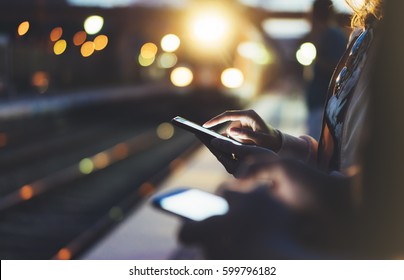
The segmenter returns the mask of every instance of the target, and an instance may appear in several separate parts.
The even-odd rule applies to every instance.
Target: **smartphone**
[[[174,118],[173,117],[172,122],[173,124],[184,129],[196,134],[203,134],[209,137],[213,138],[217,138],[228,141],[236,145],[241,145],[243,144],[235,140],[224,136],[216,132],[209,129],[203,127],[184,118],[178,116]]]
[[[159,209],[183,218],[195,221],[201,221],[212,216],[223,215],[227,213],[229,209],[228,202],[223,197],[204,191],[197,189],[185,188],[181,188],[162,194],[155,196],[152,200],[152,204]]]

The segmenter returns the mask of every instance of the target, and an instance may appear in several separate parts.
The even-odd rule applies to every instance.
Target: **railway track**
[[[128,212],[133,211],[144,198],[154,192],[158,182],[184,161],[198,143],[193,135],[174,128],[166,122],[174,112],[190,117],[195,110],[194,119],[204,119],[225,109],[229,104],[219,103],[206,109],[204,118],[196,106],[205,106],[210,102],[205,96],[198,102],[186,97],[165,98],[137,100],[133,103],[122,103],[91,108],[91,113],[88,108],[52,115],[0,122],[0,132],[7,135],[8,144],[0,149],[0,259],[69,259],[77,257],[89,246],[109,229],[122,220]],[[149,107],[157,101],[157,106]]]

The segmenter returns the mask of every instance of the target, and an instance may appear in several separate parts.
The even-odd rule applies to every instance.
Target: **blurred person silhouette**
[[[254,111],[228,111],[208,121],[204,126],[212,127],[218,124],[230,122],[225,132],[233,138],[248,145],[238,146],[219,139],[208,141],[201,139],[229,172],[243,180],[232,183],[232,189],[225,190],[223,194],[229,201],[230,209],[229,214],[210,218],[201,222],[186,222],[180,232],[180,239],[187,244],[201,244],[208,258],[359,258],[371,256],[375,252],[372,247],[363,249],[376,239],[374,234],[369,232],[363,237],[363,228],[375,227],[374,217],[380,217],[371,206],[375,204],[380,211],[381,203],[376,198],[383,191],[368,179],[375,175],[363,160],[370,161],[380,167],[375,155],[385,158],[381,144],[386,142],[380,130],[380,124],[376,127],[370,120],[375,117],[374,110],[369,113],[368,107],[371,84],[373,53],[377,49],[376,34],[380,35],[379,28],[382,11],[382,0],[367,0],[355,12],[353,19],[354,30],[347,48],[334,73],[329,87],[321,137],[319,143],[309,136],[294,137],[283,133],[266,124]],[[383,142],[377,143],[372,142],[374,136],[383,138]],[[376,149],[378,153],[369,153],[370,149]],[[365,181],[374,187],[367,189]],[[372,109],[377,105],[374,98]],[[366,140],[373,145],[365,146]],[[384,90],[381,86],[378,95]]]
[[[303,40],[313,43],[316,48],[317,53],[316,58],[313,64],[312,77],[308,83],[306,89],[306,101],[308,112],[307,126],[309,135],[318,140],[320,136],[324,105],[327,97],[326,92],[334,70],[341,56],[345,51],[347,43],[347,37],[337,26],[334,22],[335,15],[332,0],[316,0],[313,4],[311,14],[311,20],[312,28],[310,34]]]

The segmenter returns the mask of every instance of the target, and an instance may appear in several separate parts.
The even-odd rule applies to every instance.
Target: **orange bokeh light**
[[[99,35],[94,39],[95,49],[95,50],[99,51],[104,49],[107,46],[108,42],[108,37],[105,35]]]
[[[81,53],[83,57],[87,57],[91,56],[94,52],[95,50],[95,46],[94,42],[90,41],[86,41],[81,47]]]
[[[22,36],[26,34],[28,31],[30,27],[30,25],[28,21],[26,21],[22,22],[18,27],[18,31],[17,29],[18,35]]]
[[[128,148],[126,144],[120,143],[122,144],[119,144],[114,147],[112,152],[114,157],[118,160],[120,160],[126,158],[128,156],[129,152]]]
[[[61,38],[63,33],[63,29],[60,27],[56,27],[51,31],[50,36],[50,40],[53,42],[55,42]]]
[[[104,153],[106,152],[101,152],[93,157],[94,166],[98,169],[100,169],[104,168],[110,164],[110,160],[108,154]]]
[[[70,250],[66,248],[63,248],[59,250],[57,254],[57,259],[62,260],[67,260],[71,259],[72,255],[72,254]]]
[[[33,188],[29,185],[24,185],[20,190],[19,192],[20,196],[23,200],[28,200],[32,198],[34,193]]]
[[[80,31],[76,33],[73,37],[73,44],[76,46],[78,46],[82,45],[85,41],[87,37],[87,36],[86,32],[82,31]]]

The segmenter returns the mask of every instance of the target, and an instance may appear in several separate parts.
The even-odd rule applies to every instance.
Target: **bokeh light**
[[[94,42],[90,41],[86,41],[81,47],[81,53],[83,57],[87,57],[91,56],[94,52],[95,50],[95,46]]]
[[[91,159],[87,158],[85,158],[81,160],[79,164],[79,169],[82,174],[90,174],[94,169],[94,165]]]
[[[87,33],[83,31],[78,31],[73,37],[73,43],[75,46],[79,46],[83,44],[86,40],[87,36]]]
[[[138,192],[142,197],[148,196],[148,195],[152,194],[156,190],[155,186],[151,183],[149,182],[145,182],[139,187]]]
[[[157,135],[160,139],[167,140],[173,137],[174,133],[174,127],[170,123],[164,122],[166,123],[163,123],[158,126],[156,131]]]
[[[221,75],[221,81],[224,86],[230,88],[236,88],[241,87],[244,81],[244,76],[242,72],[238,69],[234,68],[229,68],[225,70],[224,70]]]
[[[161,41],[161,45],[162,49],[166,52],[172,52],[176,51],[179,47],[180,45],[180,41],[179,37],[173,34],[168,34],[164,36]]]
[[[248,42],[243,42],[238,45],[237,50],[238,54],[243,57],[252,60],[254,63],[263,65],[272,63],[273,62],[273,58],[270,53],[267,49],[264,44],[256,42],[252,42],[246,41]]]
[[[177,68],[176,68],[171,72],[170,79],[173,84],[178,87],[185,87],[191,84],[193,80],[193,75],[192,71],[188,68],[184,67],[179,67]]]
[[[24,185],[20,190],[19,192],[20,196],[23,200],[28,200],[32,198],[34,193],[32,186],[28,185]]]
[[[113,147],[112,153],[116,160],[121,160],[125,158],[129,155],[129,151],[128,146],[124,143],[120,143]]]
[[[0,148],[3,147],[5,147],[6,146],[8,142],[8,138],[6,133],[0,133]]]
[[[96,15],[94,15],[87,18],[84,23],[84,28],[87,33],[87,34],[92,35],[98,33],[102,28],[104,23],[104,19],[100,16]]]
[[[71,259],[72,255],[72,254],[70,250],[66,248],[63,248],[59,250],[57,254],[57,259],[62,260],[67,260]]]
[[[296,53],[296,58],[301,65],[308,66],[312,64],[316,57],[317,53],[316,48],[312,43],[307,42],[302,44]]]
[[[61,55],[66,50],[67,46],[67,42],[64,40],[60,40],[56,42],[53,48],[55,55]]]
[[[36,71],[32,76],[31,82],[33,86],[37,88],[40,93],[45,93],[48,88],[49,84],[49,79],[48,74],[44,71]]]
[[[52,30],[50,34],[50,40],[53,42],[55,42],[61,38],[63,33],[63,29],[60,27],[56,27],[53,29]]]
[[[26,34],[29,30],[30,27],[30,23],[27,21],[25,21],[21,23],[20,24],[18,27],[18,31],[17,29],[18,35],[22,36]]]
[[[171,53],[162,53],[158,58],[158,63],[161,68],[171,68],[175,66],[178,60],[177,56],[175,54]]]
[[[110,164],[110,159],[107,153],[103,152],[101,152],[93,157],[92,160],[94,164],[95,168],[100,169],[102,169],[106,167]]]
[[[154,58],[156,56],[158,49],[158,47],[153,43],[149,42],[149,43],[144,44],[141,49],[140,54],[143,58],[148,59]]]
[[[107,46],[108,42],[108,37],[105,35],[98,35],[94,40],[94,46],[95,50],[99,51],[102,50]]]
[[[155,56],[154,56],[150,58],[146,58],[144,57],[140,54],[138,57],[138,61],[141,66],[146,67],[152,65],[155,59]]]

